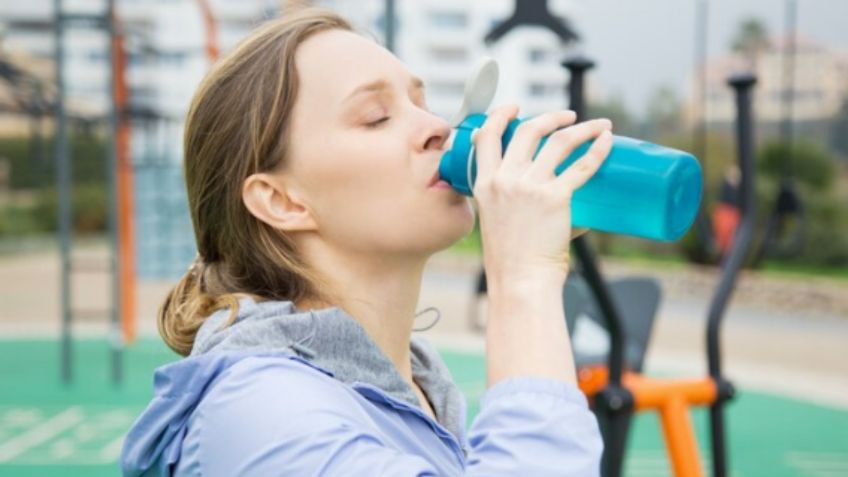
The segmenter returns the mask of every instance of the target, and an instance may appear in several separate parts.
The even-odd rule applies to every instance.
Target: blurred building
[[[515,8],[513,0],[418,0],[413,1],[396,1],[396,52],[412,71],[423,78],[427,86],[428,106],[440,116],[451,117],[460,104],[466,78],[476,60],[485,55],[494,57],[499,63],[501,73],[498,93],[494,102],[515,102],[522,106],[522,115],[531,115],[563,107],[566,74],[559,63],[568,52],[552,32],[540,28],[518,27],[489,48],[482,39],[497,24],[510,16]],[[318,2],[332,7],[360,26],[368,29],[383,38],[385,0],[364,0],[356,2],[338,0]],[[554,14],[568,15],[568,1],[550,1],[550,7]]]
[[[754,102],[757,119],[766,126],[779,124],[783,119],[786,98],[790,95],[789,86],[785,84],[784,63],[784,53],[790,44],[785,38],[772,42],[770,47],[751,57],[734,54],[711,59],[706,66],[706,102],[705,117],[708,124],[720,126],[731,124],[735,117],[734,99],[731,89],[727,87],[726,80],[731,74],[751,70],[756,74],[758,81],[755,91]],[[848,54],[834,51],[808,38],[800,37],[796,49],[794,84],[792,91],[792,118],[803,127],[826,122],[836,115],[848,94]],[[698,118],[700,108],[693,101],[689,108],[692,120]],[[700,92],[696,90],[694,98],[700,98]]]
[[[563,92],[566,76],[559,62],[566,53],[554,34],[543,29],[522,27],[511,32],[491,48],[484,44],[483,37],[496,24],[510,15],[514,7],[514,0],[418,0],[396,2],[396,54],[426,81],[430,106],[436,113],[448,117],[455,111],[461,98],[466,77],[475,60],[483,55],[493,56],[499,61],[502,73],[497,100],[519,102],[527,115],[563,106]],[[129,63],[127,74],[132,102],[168,116],[181,117],[196,86],[209,64],[205,52],[205,26],[199,0],[117,0],[117,9],[122,29],[126,32]],[[66,61],[66,89],[68,97],[106,115],[108,106],[108,56],[105,33],[101,30],[69,23],[65,37]],[[41,60],[53,61],[53,0],[32,0],[27,2],[1,2],[0,10],[0,51],[22,52]],[[291,2],[266,0],[209,0],[216,21],[221,49],[227,51],[254,26]],[[385,0],[317,0],[310,3],[335,9],[382,42],[383,36]],[[105,10],[105,0],[64,0],[66,13],[100,14]],[[568,0],[550,2],[552,11],[567,15]]]
[[[207,30],[201,0],[116,0],[116,10],[121,31],[125,34],[130,108],[134,113],[131,142],[136,181],[138,273],[145,278],[180,276],[195,252],[180,166],[182,122],[194,90],[210,64],[207,52]],[[566,74],[558,62],[568,53],[554,33],[538,28],[518,27],[490,48],[482,39],[499,22],[509,17],[515,8],[514,0],[408,0],[396,2],[395,53],[426,83],[428,106],[438,115],[450,119],[460,105],[465,79],[479,56],[488,55],[500,61],[501,79],[495,102],[516,102],[522,106],[521,115],[528,116],[563,107]],[[106,32],[89,22],[68,22],[63,40],[65,51],[65,88],[68,105],[77,104],[90,116],[104,121],[109,116],[110,60]],[[258,23],[295,4],[310,3],[337,11],[380,42],[384,42],[385,0],[317,0],[312,2],[277,0],[208,0],[217,30],[219,49],[224,53]],[[37,62],[46,88],[52,88],[53,40],[54,19],[52,0],[29,0],[25,2],[0,2],[0,56],[25,55]],[[103,15],[107,3],[103,0],[63,0],[65,14]],[[567,15],[569,0],[551,0],[550,7],[555,14]],[[0,99],[16,95],[13,90],[4,91],[0,84]],[[27,121],[26,116],[7,116],[13,121]]]

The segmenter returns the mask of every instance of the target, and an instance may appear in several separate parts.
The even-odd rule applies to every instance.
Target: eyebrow
[[[352,91],[344,100],[345,102],[362,93],[369,92],[380,91],[390,87],[390,83],[385,79],[378,79],[362,85],[361,85]],[[423,80],[418,77],[412,77],[410,81],[410,89],[416,89],[423,90],[425,86]]]

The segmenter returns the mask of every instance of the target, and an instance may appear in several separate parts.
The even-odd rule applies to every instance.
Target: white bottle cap
[[[480,59],[475,65],[465,85],[464,95],[462,103],[459,110],[454,115],[450,122],[452,128],[456,128],[469,114],[483,113],[487,110],[496,92],[499,76],[499,71],[497,63],[493,58],[487,56]]]

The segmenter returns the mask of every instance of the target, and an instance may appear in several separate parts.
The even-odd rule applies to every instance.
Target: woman
[[[159,329],[168,346],[188,358],[156,370],[156,396],[126,437],[122,458],[124,475],[241,475],[416,476],[597,475],[602,445],[597,424],[577,386],[560,291],[568,269],[569,197],[600,166],[611,145],[609,120],[574,124],[574,113],[562,110],[539,116],[520,128],[507,151],[501,153],[500,134],[517,112],[515,105],[497,108],[475,136],[479,171],[474,191],[480,216],[490,300],[487,335],[487,390],[478,416],[465,434],[465,404],[439,355],[422,340],[410,338],[426,259],[469,233],[475,221],[470,201],[438,181],[437,166],[451,131],[447,123],[427,110],[422,86],[394,56],[332,13],[308,8],[261,27],[212,69],[200,86],[188,114],[185,135],[185,176],[199,257],[160,309]],[[580,143],[598,138],[586,156],[558,178],[551,173],[559,160]],[[541,136],[556,131],[536,159],[530,162]]]

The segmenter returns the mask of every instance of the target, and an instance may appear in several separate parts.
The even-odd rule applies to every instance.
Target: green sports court
[[[376,326],[394,348],[402,331],[427,332],[467,399],[470,426],[487,387],[486,352],[514,365],[531,357],[522,375],[538,375],[571,355],[604,432],[603,477],[848,477],[848,42],[848,0],[468,0],[51,0],[14,2],[0,0],[0,477],[116,477],[126,434],[152,397],[154,370],[181,358],[164,344],[157,330],[178,350],[197,349],[182,311],[206,315],[233,292],[297,300],[312,271],[337,285],[339,304],[362,303],[382,311],[379,322],[354,307],[345,311]],[[550,444],[524,454],[503,449],[527,475],[547,456],[560,474],[573,465],[568,445],[590,435],[548,409],[539,420],[571,440],[552,441],[537,427],[514,443]],[[274,195],[293,184],[314,222],[268,220]],[[355,91],[380,99],[380,117],[341,112]],[[499,137],[477,133],[507,103],[520,107]],[[560,334],[560,303],[547,302],[556,321],[526,320],[535,303],[560,296],[569,337]],[[560,278],[564,266],[570,274],[563,287],[535,295],[537,281],[515,284],[512,280]],[[487,314],[489,299],[505,291],[523,307],[499,307]],[[547,173],[488,176],[508,163]],[[321,34],[348,24],[370,41]],[[560,198],[525,187],[559,180]],[[292,386],[263,395],[271,409],[293,411],[275,401]],[[300,459],[275,456],[274,473],[289,471]],[[401,83],[391,71],[413,74],[415,97]],[[486,328],[503,311],[516,326]],[[513,192],[481,195],[474,181]],[[315,33],[314,46],[294,60],[299,43]],[[439,222],[465,219],[465,236]],[[223,427],[224,444],[232,452],[233,426]],[[215,271],[223,288],[209,287],[206,271]],[[317,418],[299,443],[311,444]],[[321,451],[315,466],[336,464]],[[497,155],[476,168],[477,155]],[[255,173],[280,186],[265,188]],[[359,227],[351,236],[340,232],[349,224]]]
[[[108,344],[102,340],[78,340],[75,344],[75,379],[73,385],[64,388],[59,378],[57,341],[40,339],[0,340],[0,362],[3,370],[0,397],[0,477],[91,477],[120,475],[117,462],[124,433],[151,397],[153,369],[178,358],[157,339],[143,339],[127,349],[125,356],[125,383],[119,387],[111,385]],[[842,477],[848,474],[848,411],[741,389],[736,400],[728,408],[731,473],[734,477]],[[642,415],[637,417],[629,445],[624,475],[636,477],[671,476],[656,416]],[[485,363],[482,355],[442,349],[442,354],[469,401],[469,421],[476,413],[478,399],[485,389]],[[706,413],[698,411],[692,416],[702,445],[706,444]],[[702,447],[703,462],[709,463],[706,448]]]

